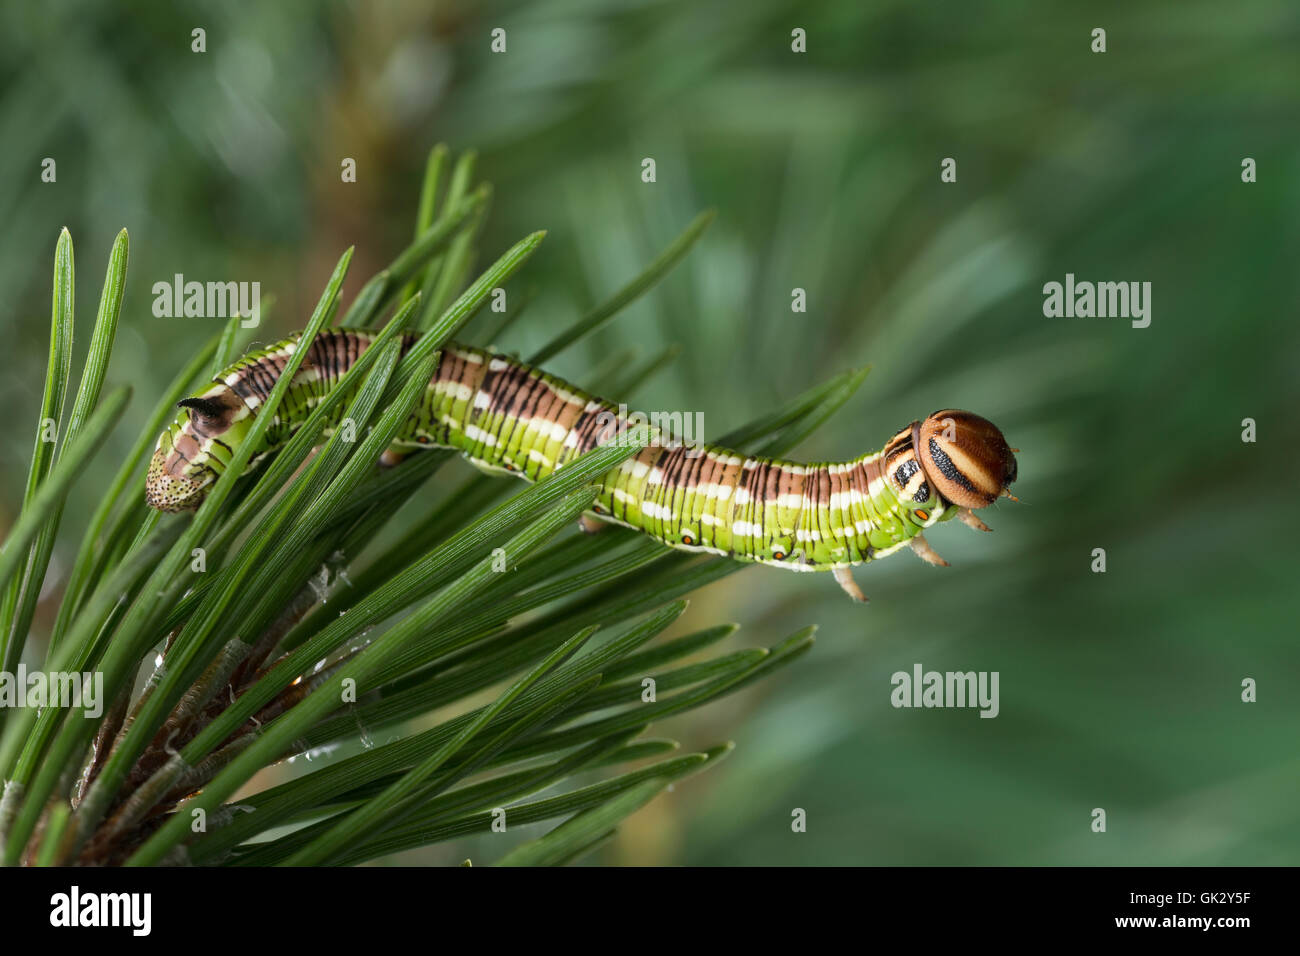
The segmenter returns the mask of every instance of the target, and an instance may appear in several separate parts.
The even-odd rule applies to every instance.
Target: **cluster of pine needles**
[[[91,515],[64,580],[40,671],[103,675],[103,713],[76,706],[0,708],[0,855],[6,865],[342,865],[535,824],[529,842],[503,841],[499,864],[559,864],[581,858],[612,837],[620,821],[686,775],[709,768],[732,749],[728,742],[686,755],[674,740],[646,735],[652,722],[707,704],[775,671],[810,649],[811,627],[768,647],[705,653],[737,629],[725,624],[654,642],[684,612],[686,594],[743,567],[732,561],[682,554],[619,528],[599,535],[563,534],[591,504],[598,478],[656,437],[644,426],[584,455],[533,487],[477,475],[439,496],[428,487],[452,453],[428,450],[383,468],[377,462],[425,389],[443,345],[481,312],[466,339],[494,343],[524,309],[496,314],[482,307],[526,262],[545,234],[527,235],[471,281],[470,268],[491,190],[475,184],[473,153],[455,159],[441,145],[430,153],[413,240],[337,317],[352,250],[344,252],[303,333],[304,342],[330,325],[379,330],[377,340],[265,467],[247,466],[307,348],[298,349],[227,468],[196,512],[164,516],[143,503],[143,475],[156,440],[182,398],[200,390],[239,353],[240,316],[202,347],[155,403],[107,489],[78,480],[111,430],[125,422],[130,388],[104,389],[126,282],[128,239],[124,230],[114,242],[85,365],[66,416],[74,325],[72,240],[64,229],[55,252],[50,358],[25,499],[0,553],[0,661],[9,674],[42,642],[28,640],[70,494],[88,495]],[[781,454],[802,440],[853,393],[863,374],[847,372],[718,441],[756,453]],[[692,247],[712,218],[705,212],[629,283],[526,359],[541,363],[599,327],[660,280]],[[627,395],[671,357],[666,355],[586,384],[599,393]],[[312,760],[309,771],[259,791],[249,782],[264,769],[302,755]],[[358,426],[352,438],[326,427],[339,409]],[[401,332],[422,332],[416,345],[399,357]]]

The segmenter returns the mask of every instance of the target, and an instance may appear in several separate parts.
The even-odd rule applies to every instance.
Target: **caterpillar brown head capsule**
[[[970,510],[989,506],[1017,476],[1016,458],[999,430],[985,419],[964,411],[944,410],[900,430],[879,450],[848,461],[804,463],[746,454],[719,446],[671,442],[647,447],[604,476],[584,528],[610,522],[640,531],[669,547],[797,571],[829,571],[854,600],[865,600],[848,569],[908,547],[931,564],[945,565],[921,533],[953,517],[978,530],[989,530]],[[617,407],[539,369],[486,350],[446,343],[428,389],[388,450],[395,457],[430,447],[454,448],[483,470],[539,481],[629,425]],[[213,482],[225,470],[299,344],[296,336],[244,357],[217,376],[207,392],[179,403],[186,411],[161,435],[146,481],[147,504],[166,512],[198,507]],[[374,332],[328,328],[316,336],[250,463],[281,447],[373,342]],[[321,434],[330,434],[343,413],[341,403]],[[409,350],[417,337],[408,334],[402,347]]]
[[[991,421],[966,411],[947,409],[934,413],[914,428],[914,443],[927,478],[943,498],[960,507],[974,509],[986,507],[1002,495],[1017,476],[1017,461],[1002,433]]]

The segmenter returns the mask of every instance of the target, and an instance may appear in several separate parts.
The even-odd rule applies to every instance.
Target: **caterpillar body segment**
[[[796,571],[831,571],[849,596],[865,601],[847,569],[909,546],[929,563],[945,564],[921,536],[926,529],[955,517],[974,528],[988,530],[971,510],[992,504],[1016,477],[1016,460],[998,429],[982,417],[946,409],[901,429],[880,450],[846,462],[803,463],[748,455],[714,445],[670,442],[645,448],[606,475],[583,530],[594,530],[602,522],[628,526],[676,549],[714,554]],[[484,350],[447,343],[425,393],[392,444],[396,454],[433,446],[456,449],[481,469],[537,481],[628,427],[617,407],[535,367]],[[167,512],[195,508],[227,464],[299,343],[296,336],[245,356],[219,375],[207,391],[179,403],[186,411],[161,435],[145,482],[148,505]],[[374,332],[327,328],[313,342],[253,461],[276,451],[375,340]],[[416,341],[407,335],[403,352]]]

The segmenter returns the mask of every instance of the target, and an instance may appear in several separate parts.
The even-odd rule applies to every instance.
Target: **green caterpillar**
[[[746,455],[716,446],[672,443],[647,447],[604,476],[594,508],[594,518],[639,530],[670,547],[801,571],[830,571],[850,597],[865,601],[848,568],[883,557],[906,545],[932,564],[947,565],[926,543],[922,531],[955,516],[975,529],[989,530],[971,510],[991,505],[1017,477],[1014,453],[993,423],[967,412],[945,409],[900,430],[880,450],[848,462],[801,463]],[[393,444],[399,451],[435,446],[457,449],[477,466],[537,481],[620,430],[616,407],[538,369],[490,352],[448,343],[423,398]],[[187,411],[161,435],[146,479],[146,500],[151,507],[169,512],[197,507],[247,431],[299,342],[296,336],[242,358],[217,377],[205,393],[179,402]],[[254,462],[282,445],[319,399],[336,385],[376,336],[362,331],[328,328],[315,337]],[[586,531],[599,526],[592,516],[583,516]],[[402,349],[409,349],[416,337],[407,335]]]

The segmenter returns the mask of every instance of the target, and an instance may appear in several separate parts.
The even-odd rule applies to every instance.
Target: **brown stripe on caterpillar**
[[[545,379],[546,388],[539,396],[534,416],[540,420],[551,423],[550,433],[545,435],[542,447],[546,453],[557,466],[571,454],[580,438],[574,433],[583,413],[582,405],[563,396],[553,381],[549,377]]]
[[[722,467],[716,455],[701,447],[692,473],[696,491],[695,506],[692,510],[691,520],[698,534],[697,543],[703,547],[717,547],[718,527],[717,509],[719,500],[718,479],[721,475]]]
[[[345,366],[340,373],[340,377],[354,365],[373,340],[367,339],[364,343],[356,334],[346,334],[343,338],[343,353],[342,358]]]
[[[650,457],[649,469],[641,486],[640,500],[638,504],[642,517],[642,527],[653,536],[662,538],[662,521],[660,517],[660,511],[667,486],[664,481],[665,469],[669,463],[670,450],[661,445],[653,445],[648,449],[653,453]]]
[[[858,534],[859,523],[865,520],[869,520],[869,505],[870,487],[873,477],[879,477],[878,460],[873,457],[869,459],[861,459],[854,462],[851,482],[856,493],[853,509],[851,515],[853,522],[854,533]]]
[[[464,425],[451,400],[444,405],[440,397],[454,395],[454,389],[448,383],[459,380],[458,372],[462,363],[454,349],[446,349],[441,352],[439,361],[430,379],[425,393],[432,398],[418,402],[411,412],[410,420],[416,424],[407,437],[409,443],[420,445],[431,445],[437,440],[445,440]],[[404,341],[402,351],[407,351]]]
[[[505,368],[497,371],[487,413],[507,417],[514,414],[515,403],[520,389],[529,376],[531,369],[526,366],[510,363]],[[505,435],[499,436],[504,439]]]
[[[546,376],[547,390],[539,399],[537,414],[544,420],[553,423],[551,441],[559,443],[554,458],[558,461],[565,457],[575,454],[581,442],[581,437],[578,431],[584,419],[586,400],[578,401],[569,396],[568,392],[561,388],[552,377]],[[563,435],[559,435],[559,430],[563,430]]]
[[[691,448],[684,444],[679,444],[674,448],[675,460],[673,474],[673,491],[670,505],[673,515],[673,535],[680,540],[686,526],[695,524],[693,513],[696,496],[692,476],[697,469],[697,458],[691,454]],[[691,534],[691,543],[698,543],[696,536]]]
[[[642,528],[652,535],[658,535],[657,514],[658,497],[663,487],[661,466],[668,453],[667,449],[660,445],[652,445],[647,447],[643,453],[647,471],[641,483],[636,503],[641,516]]]
[[[568,425],[562,421],[567,403],[561,404],[558,394],[543,374],[539,374],[526,402],[520,409],[521,418],[527,419],[534,429],[541,434],[539,447],[545,454],[545,448],[554,438],[552,426],[559,425],[565,429],[567,438]]]
[[[650,446],[641,450],[635,455],[616,472],[617,478],[615,486],[621,494],[611,493],[611,514],[626,523],[630,523],[629,512],[634,504],[639,512],[652,461],[657,455],[657,448]],[[640,472],[640,477],[636,477],[636,472]],[[637,491],[633,497],[633,487]]]
[[[243,381],[247,382],[249,388],[255,390],[253,393],[259,401],[264,401],[268,396],[275,380],[263,368],[263,358],[249,364],[244,372]]]
[[[477,413],[470,421],[482,431],[476,441],[483,449],[482,457],[489,457],[493,448],[500,449],[501,460],[498,465],[508,471],[516,471],[515,466],[504,454],[508,439],[508,429],[512,429],[512,422],[505,407],[510,401],[519,384],[520,367],[495,358],[489,360],[488,375],[482,391],[487,395],[486,408],[476,409]]]
[[[256,408],[265,400],[274,384],[273,378],[269,386],[263,387],[265,381],[261,367],[261,359],[250,358],[236,366],[235,370],[224,379],[224,384],[231,388],[240,399],[251,408]]]
[[[704,448],[700,446],[691,446],[688,455],[690,464],[686,476],[687,487],[690,492],[691,509],[689,515],[683,515],[683,521],[688,520],[692,527],[696,529],[696,544],[702,543],[704,536],[702,516],[710,506],[710,501],[704,492],[702,479],[708,469],[709,460]]]
[[[704,455],[708,463],[704,482],[715,486],[714,496],[706,499],[715,523],[708,524],[708,536],[702,522],[698,534],[714,548],[718,548],[720,539],[724,534],[731,542],[731,515],[733,504],[732,500],[736,493],[736,477],[740,471],[738,464],[732,464],[732,455],[711,452]]]
[[[518,422],[516,427],[520,429],[520,443],[529,442],[530,452],[522,466],[527,473],[536,474],[543,468],[553,468],[563,452],[563,440],[568,437],[568,423],[573,417],[572,411],[567,418],[565,405],[557,403],[558,396],[547,375],[539,371],[527,382],[518,410]]]
[[[772,539],[781,533],[780,515],[777,511],[776,489],[781,480],[779,463],[764,461],[755,469],[754,484],[758,491],[758,500],[753,511],[758,519],[758,550],[767,550],[772,544]],[[768,515],[774,523],[768,528]]]
[[[226,377],[226,383],[240,399],[251,407],[255,407],[262,402],[263,396],[257,388],[250,367],[245,365]]]
[[[682,493],[681,474],[687,462],[682,453],[682,449],[669,444],[660,445],[663,451],[658,464],[660,479],[653,499],[658,506],[655,525],[662,540],[671,544],[677,543],[685,499]]]
[[[522,370],[524,374],[520,378],[517,385],[510,397],[508,414],[518,419],[526,420],[530,417],[524,413],[525,408],[534,403],[534,396],[538,389],[547,387],[542,380],[541,374],[538,370],[523,366]]]
[[[794,468],[787,464],[781,462],[777,467],[776,483],[772,493],[775,505],[780,509],[782,498],[788,496],[800,496],[802,489],[803,477]],[[789,510],[797,510],[797,507]]]
[[[653,527],[661,538],[666,541],[673,537],[675,532],[673,515],[677,511],[678,473],[682,459],[677,453],[677,449],[667,445],[661,445],[663,453],[659,460],[658,468],[660,477],[650,501],[656,506]]]
[[[516,440],[514,434],[518,433],[518,444],[521,449],[530,438],[535,443],[532,448],[545,457],[544,447],[549,438],[549,422],[535,419],[536,408],[541,396],[550,390],[539,371],[527,378],[512,403],[513,426],[505,440],[508,447],[512,447]],[[534,475],[541,463],[534,461],[534,455],[528,455],[520,461],[520,468],[527,475]]]
[[[489,356],[455,348],[444,350],[435,379],[443,393],[453,396],[448,405],[455,410],[455,394],[462,386],[467,396],[460,411],[451,416],[456,423],[454,429],[449,423],[434,422],[434,428],[445,429],[449,433],[454,430],[463,436],[478,416],[478,395],[486,383],[489,373]],[[446,372],[441,371],[445,364]]]
[[[845,470],[843,465],[832,465],[827,467],[830,482],[831,494],[831,523],[833,538],[843,540],[852,529],[851,519],[848,515],[845,506],[848,496],[848,484],[845,478]]]
[[[576,457],[589,451],[599,443],[609,440],[622,431],[625,423],[619,422],[613,410],[595,401],[586,401],[570,434],[576,436],[571,457]]]
[[[765,509],[769,506],[775,508],[779,506],[780,483],[784,469],[772,463],[766,468],[763,478],[763,501]]]
[[[487,426],[490,418],[497,410],[503,381],[510,366],[502,360],[492,357],[487,360],[486,365],[487,370],[478,389],[472,397],[471,411],[467,419],[467,424],[483,431],[485,437],[488,432]],[[482,436],[472,444],[486,446]],[[479,394],[486,397],[480,403]]]
[[[806,552],[812,552],[816,546],[816,541],[811,537],[811,533],[818,530],[814,525],[817,488],[818,481],[815,466],[808,465],[802,478],[800,511],[798,523],[796,525],[796,544],[803,547]]]
[[[830,464],[821,464],[819,468],[819,496],[820,500],[818,510],[819,532],[823,541],[829,544],[834,542],[837,538],[836,529],[832,507],[832,498],[835,488],[835,484]]]
[[[773,529],[774,534],[791,538],[786,549],[779,551],[774,550],[773,557],[778,560],[783,560],[793,553],[798,546],[793,539],[793,530],[797,526],[798,508],[790,509],[796,511],[795,519],[788,527],[782,520],[782,497],[788,494],[795,495],[794,488],[798,477],[787,464],[773,462],[768,471],[765,495],[773,510],[773,516],[777,523],[777,527]]]
[[[762,538],[762,533],[760,521],[762,506],[758,476],[760,461],[752,457],[746,457],[741,466],[742,477],[739,486],[744,492],[745,501],[740,504],[740,513],[733,518],[733,526],[736,521],[744,521],[749,532],[744,536],[744,550],[737,549],[739,553],[755,556]]]
[[[660,467],[661,474],[660,489],[657,495],[659,508],[657,520],[661,538],[674,544],[679,530],[678,523],[684,503],[680,479],[687,460],[681,447],[665,444]]]
[[[328,336],[317,335],[311,344],[302,364],[300,374],[314,372],[321,384],[334,384],[340,377],[338,357],[347,336],[337,335]]]
[[[666,528],[672,539],[669,543],[677,543],[685,532],[687,526],[693,523],[691,514],[688,509],[692,504],[694,495],[690,482],[690,475],[696,463],[689,455],[689,449],[683,444],[675,444],[670,447],[670,465],[669,469],[670,491],[664,496],[671,516],[664,519],[668,522]],[[698,543],[695,535],[690,533],[689,538],[692,543]]]
[[[756,468],[755,485],[758,491],[758,496],[755,510],[758,518],[760,532],[758,536],[759,550],[765,550],[770,546],[771,538],[780,534],[780,524],[769,527],[769,513],[772,521],[778,520],[775,512],[769,512],[768,491],[772,483],[772,473],[776,466],[769,460],[760,459],[760,465]]]
[[[726,480],[730,491],[723,513],[722,521],[729,535],[729,553],[734,554],[745,554],[746,541],[736,531],[736,523],[743,520],[745,505],[742,500],[748,489],[749,471],[746,466],[749,459],[736,455],[726,467]]]
[[[534,424],[524,413],[525,406],[531,400],[534,390],[544,386],[540,384],[540,371],[522,365],[521,370],[523,374],[515,377],[508,396],[507,407],[504,412],[507,417],[499,440],[503,449],[517,448],[522,450],[535,428]],[[526,471],[529,462],[526,456],[517,463],[519,468]]]
[[[783,489],[783,493],[793,496],[798,502],[793,509],[795,513],[791,525],[794,535],[794,539],[791,543],[792,549],[801,549],[804,553],[804,561],[812,561],[808,554],[810,541],[800,542],[798,532],[804,527],[808,506],[808,497],[807,492],[809,471],[807,466],[800,466],[797,470],[792,468],[788,472],[788,485]]]
[[[838,516],[836,512],[835,504],[838,500],[840,489],[837,472],[834,465],[830,463],[824,463],[819,467],[824,473],[824,483],[823,487],[824,497],[822,507],[825,513],[822,518],[826,523],[828,540],[833,540],[837,535]]]
[[[799,540],[798,532],[802,529],[806,512],[807,498],[805,491],[807,483],[808,469],[803,466],[798,466],[783,462],[778,466],[780,473],[778,479],[776,493],[776,501],[778,520],[782,512],[781,498],[793,499],[795,503],[784,509],[793,513],[787,524],[783,524],[777,529],[781,535],[789,538],[789,552],[782,559],[790,556],[801,550],[807,551],[808,542]]]
[[[288,360],[288,347],[265,355],[257,364],[257,368],[265,383],[265,395],[269,397],[270,392],[278,381]]]
[[[864,497],[869,498],[872,483],[878,480],[883,480],[882,459],[878,453],[860,461],[862,476]]]
[[[463,430],[473,417],[474,413],[475,398],[485,370],[481,364],[473,365],[457,350],[446,350],[440,360],[432,384],[441,391],[445,391],[451,385],[462,385],[466,387],[469,396],[465,410],[459,417],[455,416],[458,429]],[[432,428],[441,428],[447,423],[431,422]]]
[[[734,534],[732,530],[732,518],[736,493],[738,489],[741,470],[741,464],[737,456],[719,453],[713,459],[711,482],[720,489],[725,489],[725,493],[719,490],[714,500],[714,514],[718,523],[715,527],[713,541],[716,546],[720,531],[725,533],[730,550],[734,552]]]
[[[318,335],[309,346],[299,372],[300,379],[308,378],[313,374],[319,379],[323,379],[331,384],[339,378],[336,368],[338,351],[343,347],[342,336],[332,336]]]
[[[818,468],[814,465],[808,465],[802,481],[799,521],[796,527],[796,543],[809,553],[816,549],[817,541],[812,534],[821,534],[816,518],[816,504],[819,480],[817,474]]]

